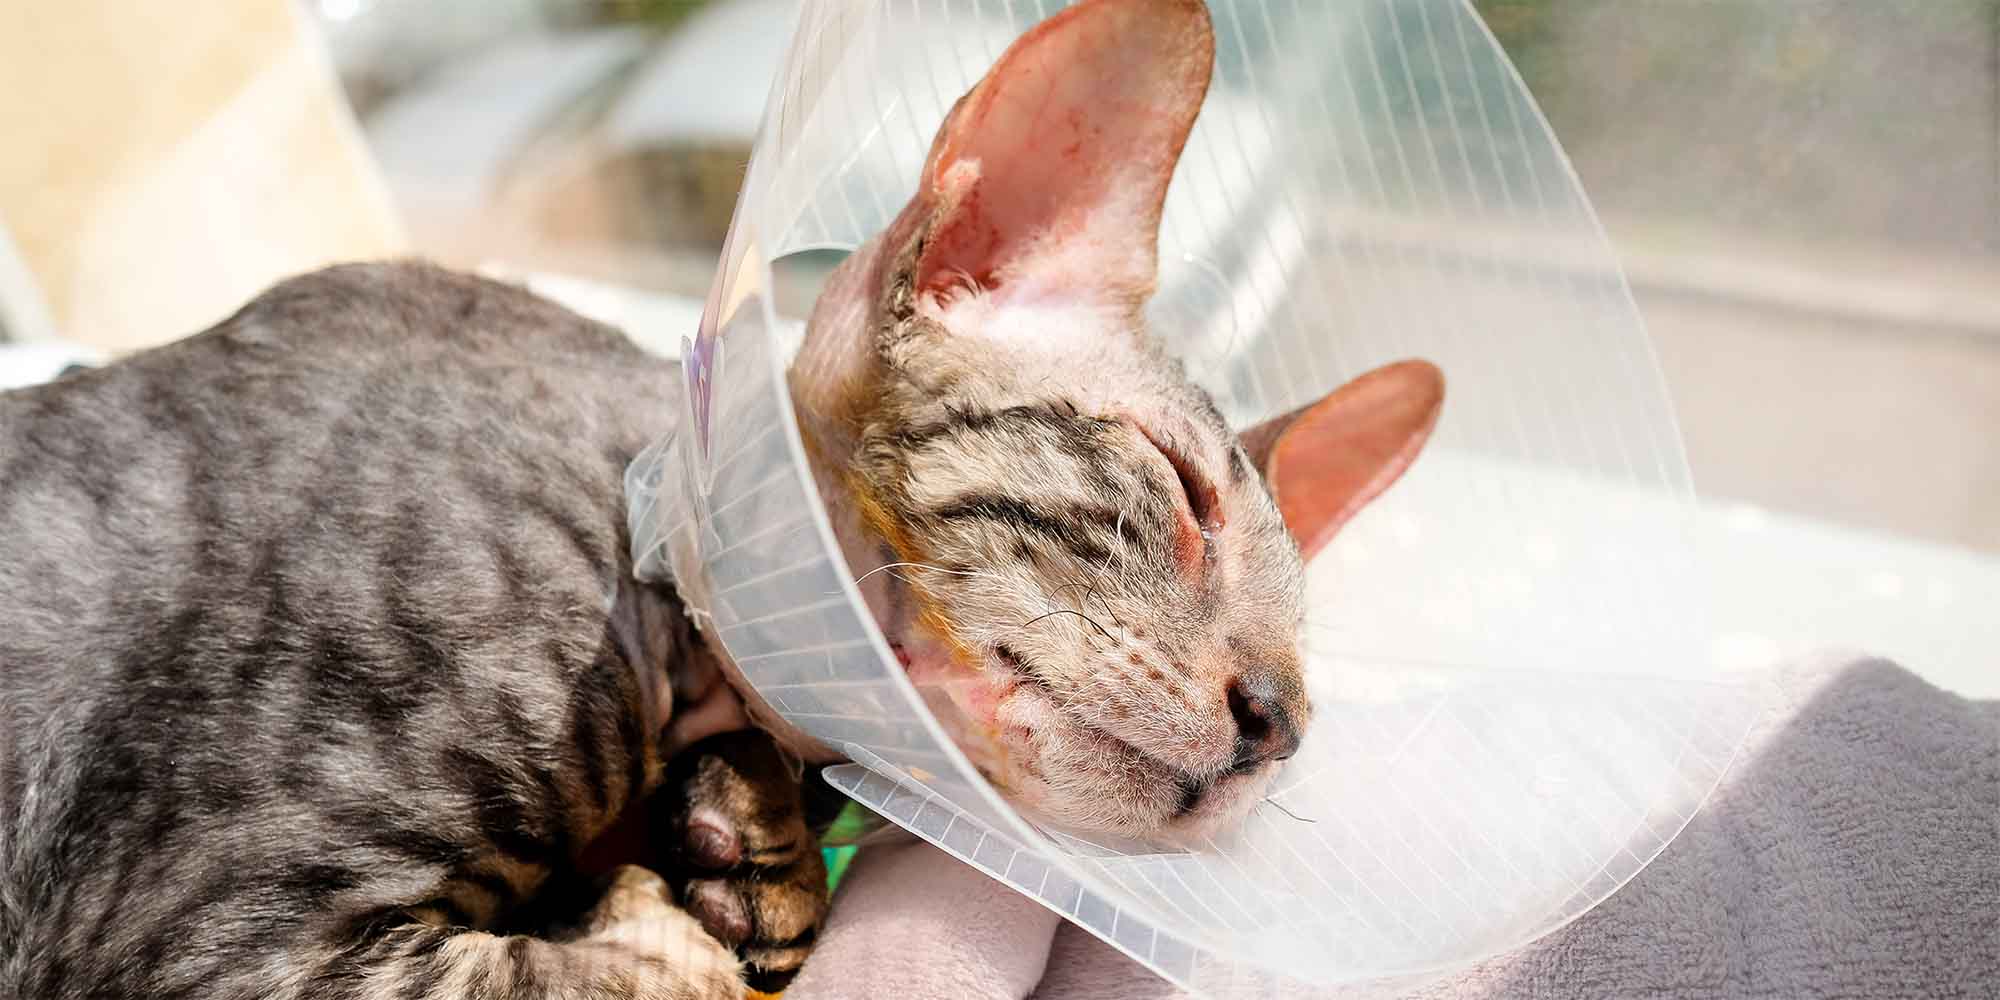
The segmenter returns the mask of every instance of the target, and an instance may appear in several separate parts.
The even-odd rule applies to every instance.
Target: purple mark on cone
[[[710,443],[711,439],[710,425],[713,382],[721,362],[721,345],[718,338],[709,333],[700,333],[691,341],[683,337],[682,352],[684,370],[695,428],[697,446],[704,466],[711,461]]]

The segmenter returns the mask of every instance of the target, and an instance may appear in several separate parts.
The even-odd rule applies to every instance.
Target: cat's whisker
[[[1107,600],[1099,596],[1098,601],[1119,627],[1122,634],[1127,628],[1119,618],[1115,610]],[[1091,596],[1097,596],[1098,582],[1092,582],[1086,592],[1083,604],[1087,607]]]
[[[1295,821],[1306,823],[1315,823],[1318,821],[1297,815],[1273,798],[1266,797],[1263,802],[1274,807]]]
[[[1118,626],[1122,634],[1128,630],[1108,600],[1104,599],[1098,592],[1101,581],[1094,581],[1075,579],[1062,584],[1057,590],[1066,591],[1075,588],[1083,589],[1083,597],[1081,603],[1086,609],[1093,596],[1097,597],[1100,604]],[[1099,624],[1099,631],[1118,642],[1129,642],[1129,637],[1124,635],[1114,637]],[[1083,614],[1077,610],[1069,613]]]
[[[985,577],[1002,578],[997,574],[988,571],[966,570],[955,570],[929,564],[914,562],[894,562],[884,564],[868,571],[852,581],[858,585],[875,574],[898,568],[914,568],[952,575],[971,577]],[[909,582],[908,578],[898,575],[897,578]]]
[[[1094,619],[1082,612],[1070,609],[1057,609],[1038,616],[1021,624],[1018,628],[1025,628],[1048,618],[1065,614],[1077,616],[1087,622],[1108,639],[1116,639],[1113,635]]]

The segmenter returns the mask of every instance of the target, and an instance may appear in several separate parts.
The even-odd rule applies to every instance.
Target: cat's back
[[[0,396],[0,669],[0,679],[37,673],[36,664],[66,663],[71,677],[128,643],[115,624],[167,616],[191,586],[224,584],[211,572],[227,565],[255,575],[303,533],[372,534],[390,525],[427,536],[494,526],[495,510],[468,510],[477,499],[501,508],[574,486],[592,503],[618,503],[604,492],[603,469],[623,466],[668,419],[664,395],[676,369],[616,333],[518,288],[414,262],[338,266],[283,282],[203,333],[109,366]],[[414,506],[439,520],[397,523],[397,508]],[[397,551],[371,544],[350,561]]]
[[[216,933],[270,934],[304,907],[280,885],[252,922],[232,929],[203,908],[242,904],[245,880],[294,866],[283,841],[347,816],[362,830],[395,824],[395,799],[449,778],[450,743],[494,713],[494,697],[532,697],[536,680],[521,663],[592,663],[613,586],[628,573],[620,477],[624,466],[666,423],[674,365],[646,355],[617,333],[512,287],[409,262],[338,267],[281,283],[211,330],[110,366],[0,397],[0,986],[11,947],[136,961],[206,918]],[[339,892],[340,872],[322,871],[298,893]]]

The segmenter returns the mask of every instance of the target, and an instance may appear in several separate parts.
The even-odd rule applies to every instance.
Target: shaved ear
[[[972,282],[989,291],[1021,286],[1136,304],[1151,293],[1156,269],[1157,234],[1167,186],[1205,96],[1212,69],[1214,42],[1207,10],[1201,0],[1084,0],[1043,21],[1017,40],[986,75],[954,108],[934,141],[912,209],[929,221],[913,277],[918,292],[938,292]]]
[[[1347,520],[1396,481],[1421,450],[1442,411],[1444,375],[1430,362],[1411,360],[1391,364],[1366,373],[1312,404],[1255,426],[1239,435],[1241,442],[1273,492],[1286,525],[1307,560],[1325,545]]]

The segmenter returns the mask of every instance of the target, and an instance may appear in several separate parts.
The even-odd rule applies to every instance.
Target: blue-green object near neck
[[[822,851],[828,875],[829,892],[836,890],[841,877],[859,848],[854,842],[865,832],[872,813],[858,802],[848,802],[821,839]]]

